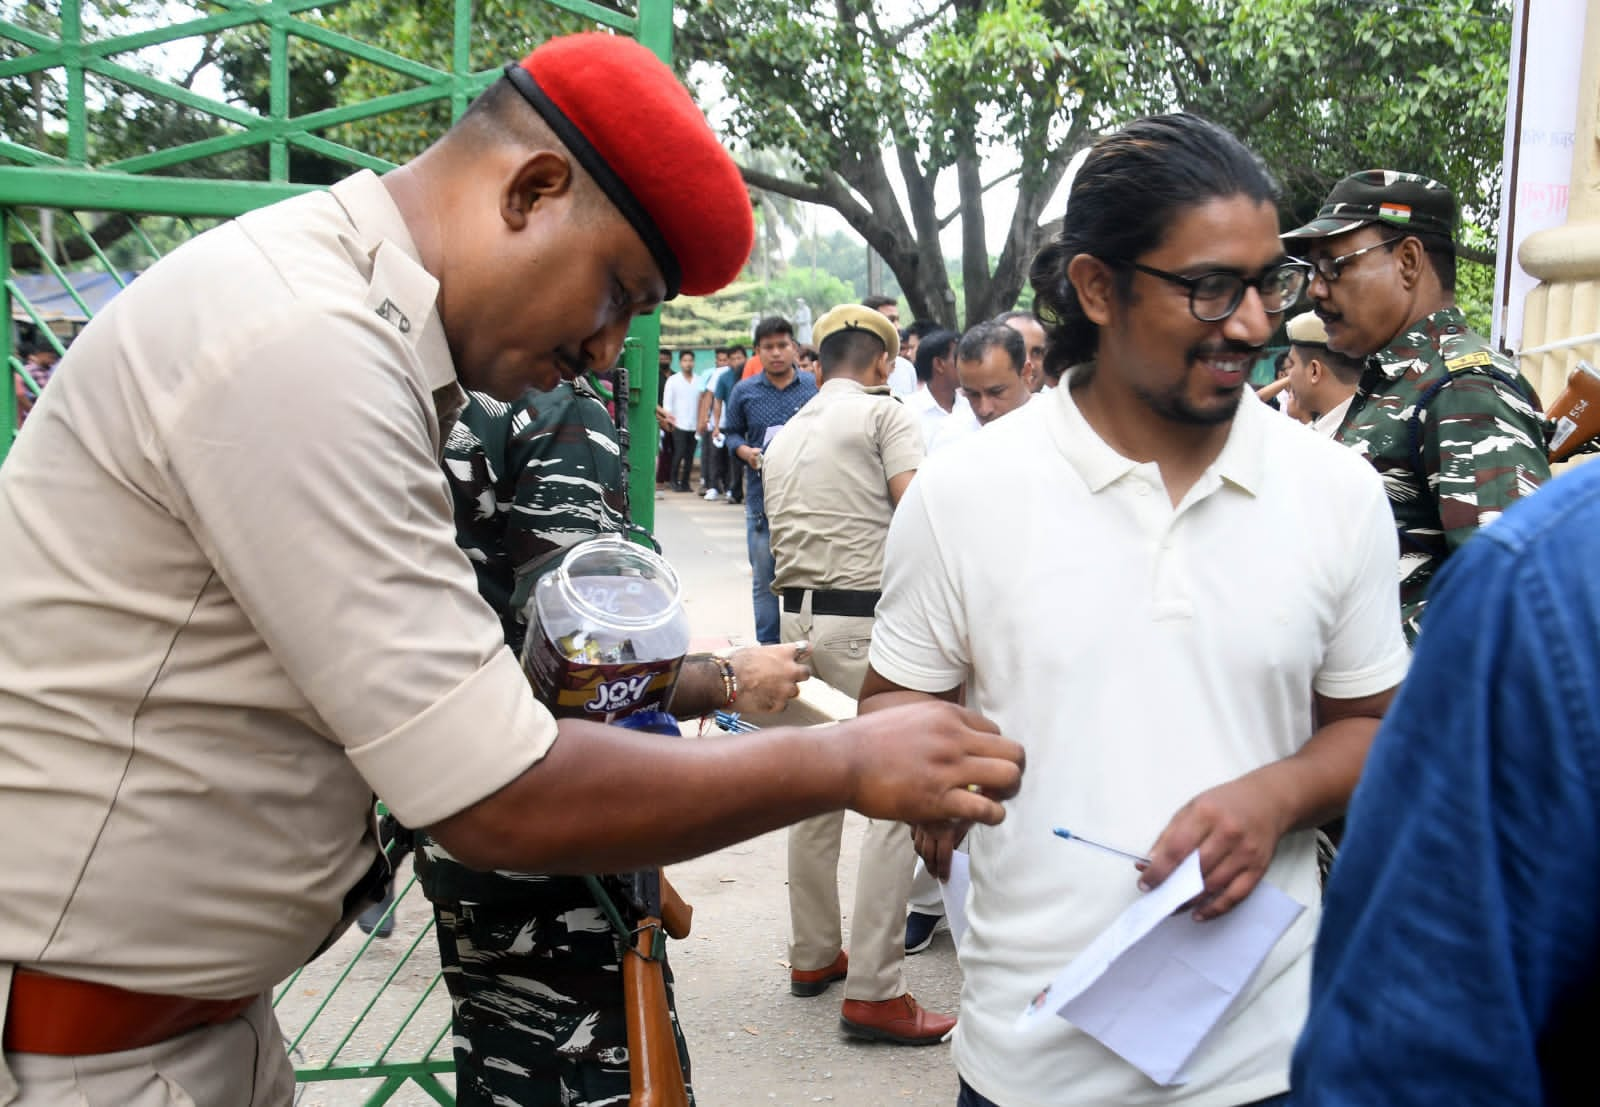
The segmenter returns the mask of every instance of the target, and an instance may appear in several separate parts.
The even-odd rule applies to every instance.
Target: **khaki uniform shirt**
[[[774,589],[793,588],[874,591],[880,588],[883,566],[883,547],[894,506],[889,495],[888,480],[919,467],[924,457],[923,437],[916,416],[883,388],[868,389],[852,379],[834,378],[789,421],[764,453],[763,473],[775,568]]]
[[[333,188],[260,210],[199,237],[134,281],[78,338],[0,472],[0,836],[11,848],[0,874],[0,960],[137,990],[218,998],[259,993],[305,960],[340,917],[342,898],[375,858],[369,823],[374,790],[406,824],[425,827],[474,804],[534,765],[554,740],[555,722],[535,701],[454,537],[449,496],[439,460],[446,425],[464,401],[435,308],[436,288],[382,182],[363,172]]]

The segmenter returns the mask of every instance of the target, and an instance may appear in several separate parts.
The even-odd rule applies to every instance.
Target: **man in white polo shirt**
[[[955,1042],[961,1107],[1274,1102],[1288,1090],[1288,1061],[1305,1008],[1319,897],[1313,828],[1343,810],[1379,721],[1408,662],[1395,605],[1393,524],[1380,486],[1355,456],[1277,416],[1249,394],[1248,369],[1307,276],[1277,243],[1276,186],[1257,158],[1225,130],[1188,115],[1141,120],[1095,144],[1074,182],[1062,231],[1032,267],[1039,312],[1050,328],[1047,368],[1071,367],[1061,386],[1009,417],[1005,434],[986,434],[926,464],[893,518],[862,713],[921,696],[964,700],[1024,742],[1030,772],[1005,824],[966,834],[971,860],[970,926],[959,949],[965,981]],[[1191,909],[1203,921],[1225,914],[1266,878],[1307,907],[1187,1066],[1185,1084],[1164,1088],[1061,1018],[1019,1032],[1014,1023],[1039,989],[1142,893],[1198,848],[1206,891]],[[964,827],[941,824],[915,828],[920,854],[941,877]],[[1057,825],[1149,855],[1145,869],[1054,838]]]

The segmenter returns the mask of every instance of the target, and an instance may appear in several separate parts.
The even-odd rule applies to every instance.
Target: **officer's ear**
[[[501,192],[501,217],[510,229],[519,231],[525,227],[536,206],[563,198],[573,200],[577,190],[577,181],[571,161],[562,153],[551,150],[539,150],[529,154],[520,161],[506,179]]]
[[[1320,360],[1314,357],[1307,360],[1307,374],[1312,384],[1320,383],[1326,368]]]
[[[885,349],[878,356],[873,366],[873,378],[876,386],[882,386],[887,384],[892,369],[893,359],[896,355]]]
[[[1426,256],[1426,251],[1420,239],[1408,236],[1400,241],[1395,247],[1395,257],[1403,287],[1410,289],[1417,287],[1425,270],[1430,264]]]

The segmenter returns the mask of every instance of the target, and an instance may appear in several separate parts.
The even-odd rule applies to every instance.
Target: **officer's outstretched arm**
[[[752,734],[681,742],[578,720],[561,721],[558,738],[544,758],[501,790],[427,829],[453,855],[475,868],[560,873],[625,871],[670,863],[706,853],[826,811],[848,807],[870,817],[916,823],[958,819],[994,824],[1004,817],[1000,801],[1015,794],[1021,779],[1023,750],[978,715],[951,704],[931,702],[892,708],[827,726],[771,729]]]

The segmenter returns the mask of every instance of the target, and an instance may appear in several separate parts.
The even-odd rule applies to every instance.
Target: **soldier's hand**
[[[809,644],[799,643],[746,647],[728,655],[740,688],[736,705],[737,710],[762,714],[779,712],[788,701],[799,695],[799,684],[812,675],[800,659],[809,651]]]
[[[1268,790],[1251,774],[1200,793],[1173,816],[1150,851],[1151,862],[1140,878],[1141,886],[1156,887],[1192,852],[1198,848],[1205,885],[1205,893],[1189,906],[1195,918],[1202,921],[1220,916],[1244,900],[1257,885],[1272,860],[1278,841],[1287,829],[1283,816]]]
[[[917,823],[963,820],[995,825],[1005,817],[1000,801],[1015,795],[1020,786],[1024,757],[1020,744],[999,735],[993,723],[974,712],[948,703],[930,701],[874,711],[839,725],[842,738],[853,743],[851,808],[869,817]]]
[[[911,828],[914,848],[929,872],[942,882],[947,881],[950,875],[951,855],[965,837],[972,824],[967,821],[930,824],[919,824]]]

